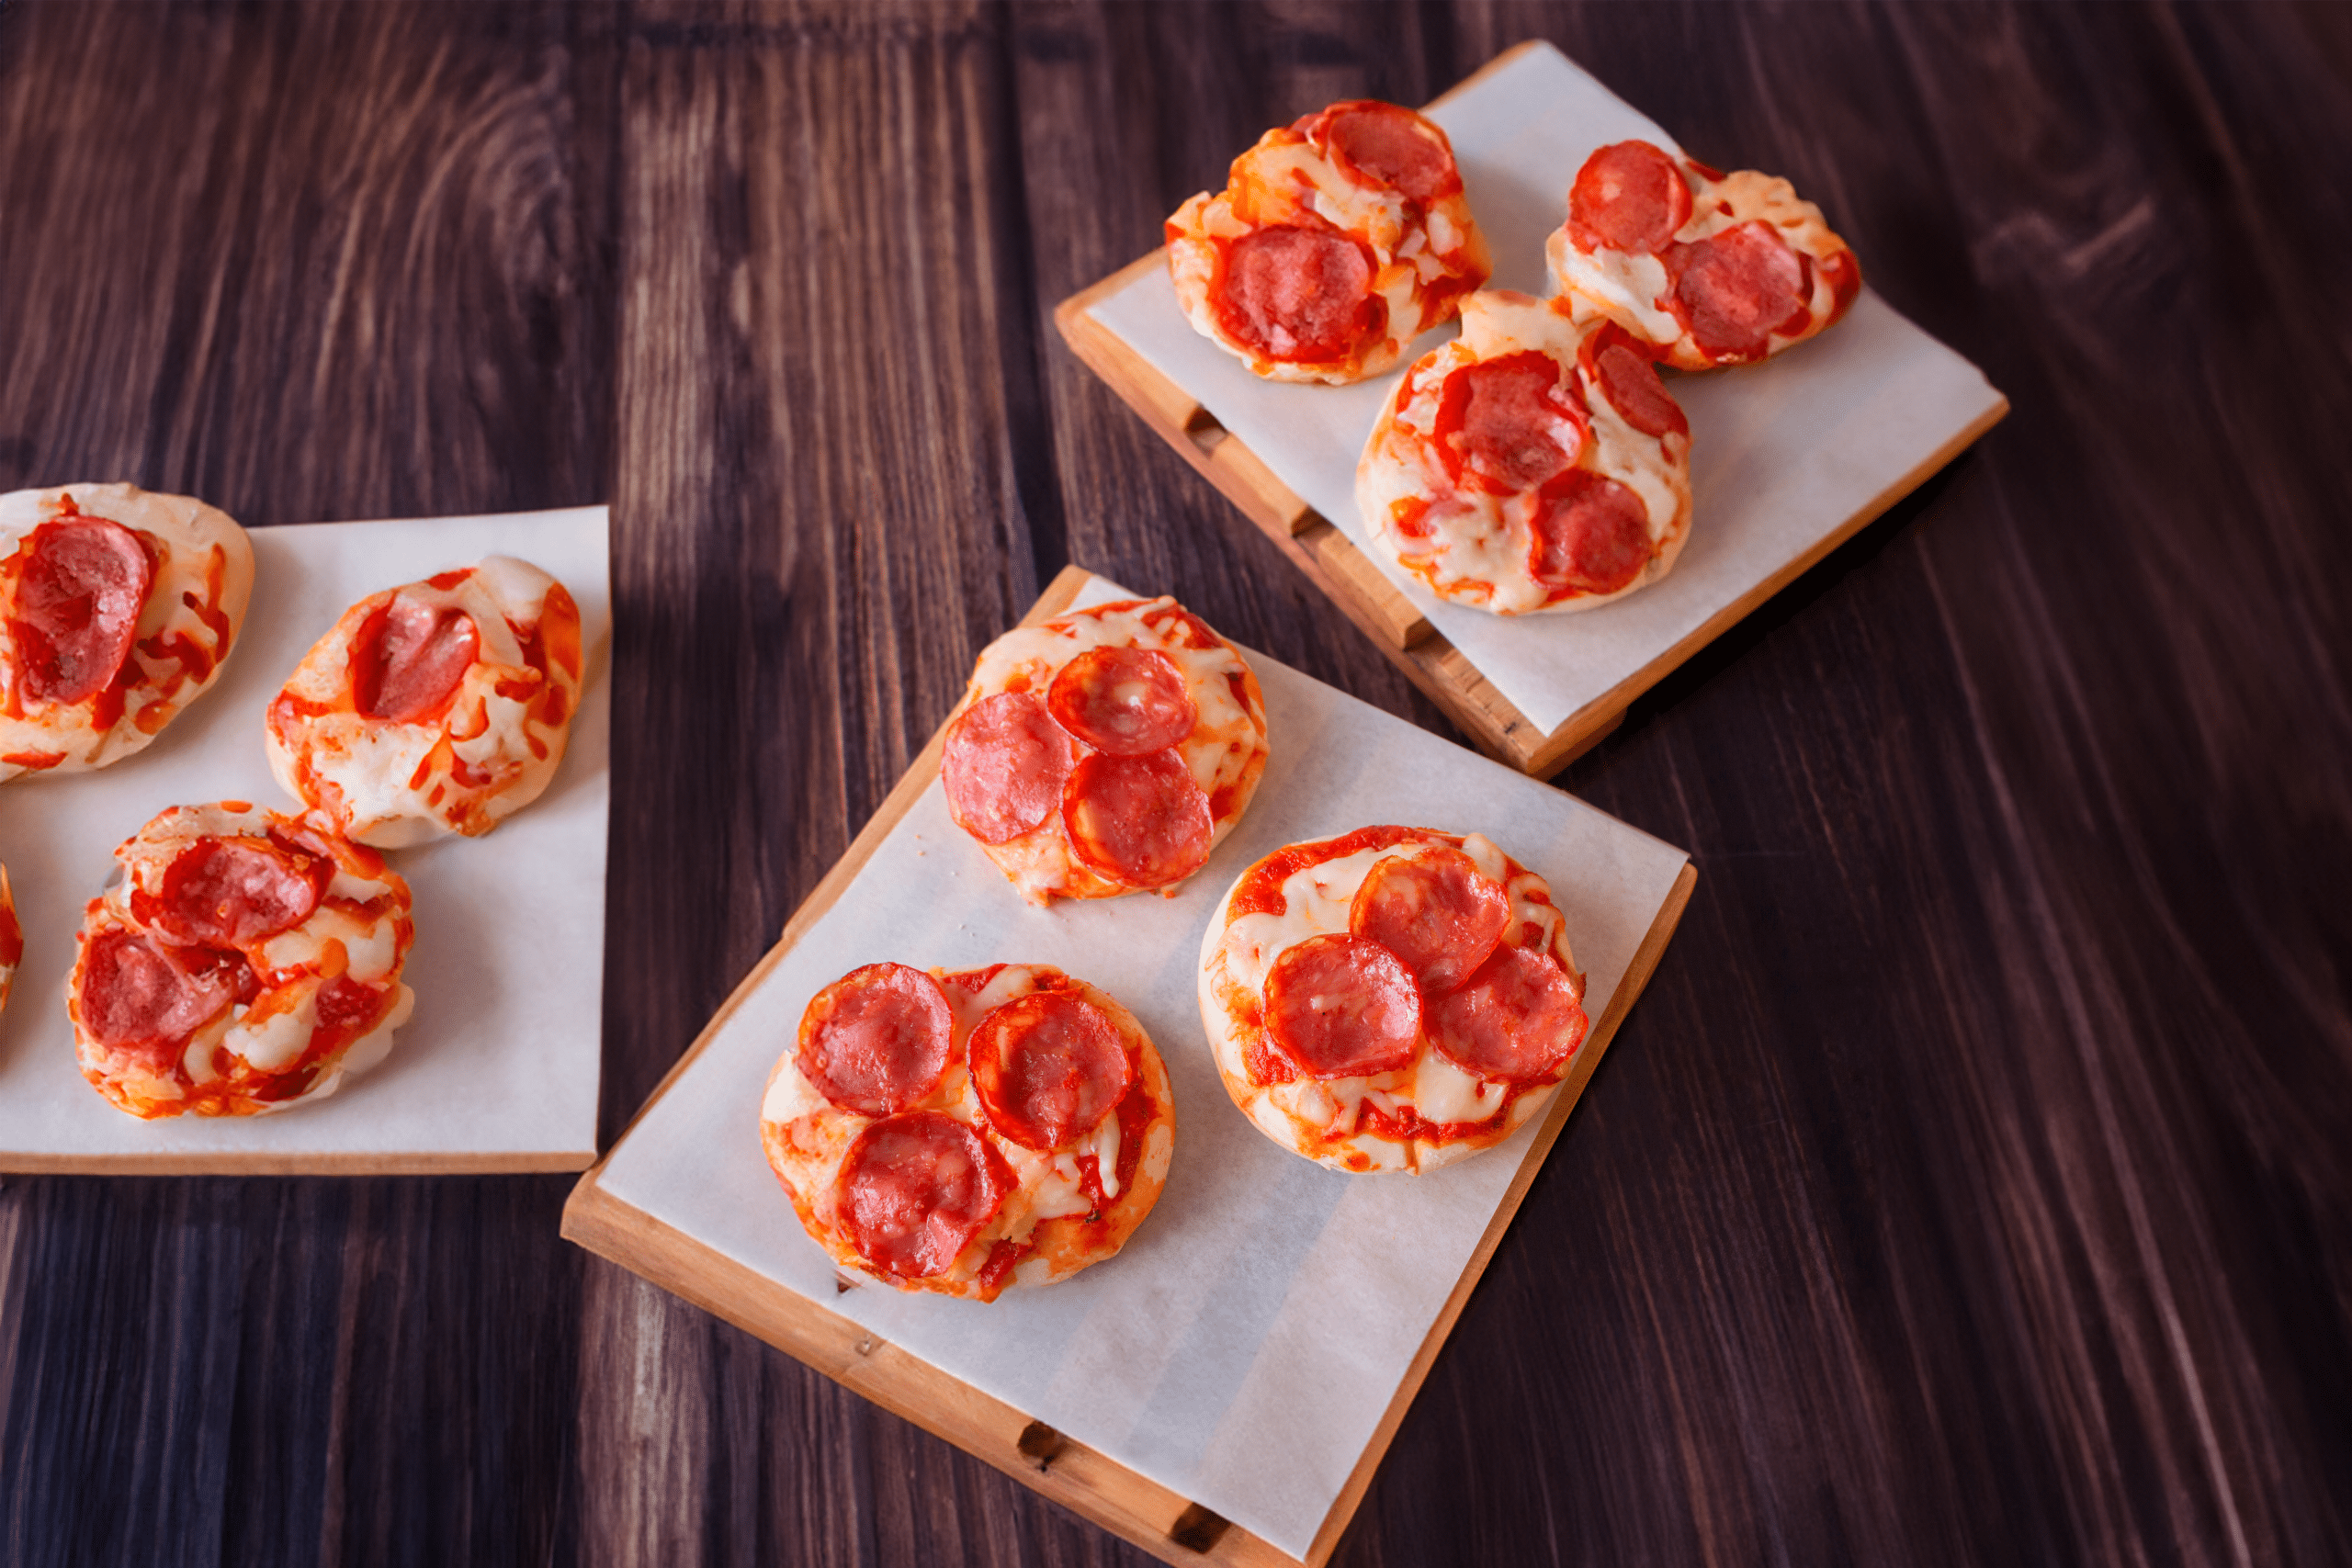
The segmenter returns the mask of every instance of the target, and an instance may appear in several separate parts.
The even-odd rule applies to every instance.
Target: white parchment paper
[[[1298,1555],[1305,1553],[1510,1184],[1537,1123],[1500,1147],[1430,1176],[1342,1176],[1290,1154],[1250,1127],[1221,1088],[1194,1000],[1198,950],[1212,908],[1241,869],[1282,844],[1387,821],[1486,832],[1549,880],[1589,979],[1588,1010],[1599,1019],[1686,861],[1682,852],[1259,655],[1248,654],[1267,697],[1272,757],[1246,818],[1179,895],[1030,908],[952,822],[935,780],[850,886],[613,1153],[601,1186],[628,1203]],[[1164,1056],[1174,1086],[1178,1136],[1169,1181],[1157,1207],[1118,1257],[1051,1288],[1013,1290],[991,1304],[903,1293],[874,1284],[837,1294],[833,1265],[804,1234],[765,1163],[757,1131],[764,1082],[814,991],[858,964],[888,959],[932,968],[1001,961],[1051,963],[1108,989],[1138,1016]],[[1097,581],[1079,603],[1125,595]]]
[[[604,891],[609,789],[610,600],[605,507],[534,513],[253,529],[257,577],[251,611],[219,684],[187,709],[146,751],[96,773],[0,784],[0,862],[8,867],[25,934],[25,961],[0,1025],[0,1169],[31,1156],[101,1169],[158,1156],[232,1169],[260,1156],[272,1164],[408,1156],[453,1171],[470,1164],[582,1168],[594,1158],[600,1059]],[[562,581],[581,607],[586,680],[567,756],[547,794],[486,837],[390,852],[386,859],[413,886],[417,937],[403,976],[418,1000],[388,1060],[322,1100],[266,1116],[141,1122],[116,1110],[80,1077],[63,998],[85,904],[114,878],[113,849],[164,807],[233,799],[293,809],[267,768],[264,711],[307,649],[359,597],[495,553],[528,558]]]
[[[1576,614],[1503,617],[1442,601],[1369,543],[1353,501],[1354,468],[1380,409],[1405,370],[1345,389],[1264,382],[1195,331],[1179,310],[1166,270],[1157,267],[1089,313],[1204,406],[1295,492],[1359,545],[1440,631],[1532,723],[1546,733],[1645,667],[1713,616],[1817,545],[2001,402],[1981,372],[1865,289],[1844,320],[1822,335],[1760,366],[1699,375],[1666,374],[1691,424],[1694,519],[1689,544],[1667,580],[1609,605]],[[1595,147],[1634,137],[1675,147],[1666,133],[1547,44],[1532,50],[1430,111],[1453,141],[1476,217],[1489,237],[1497,269],[1491,285],[1544,296],[1554,292],[1542,251],[1546,235],[1560,224],[1576,172]],[[1415,356],[1453,334],[1451,325],[1418,343]],[[1718,162],[1736,150],[1708,150]]]

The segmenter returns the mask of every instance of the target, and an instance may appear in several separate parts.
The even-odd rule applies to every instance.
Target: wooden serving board
[[[1161,437],[1265,533],[1288,558],[1490,757],[1535,777],[1549,777],[1615,729],[1634,699],[1931,477],[2006,415],[2007,402],[1998,401],[1788,560],[1547,732],[1529,718],[1440,632],[1356,543],[1278,479],[1262,457],[1229,431],[1193,393],[1162,373],[1090,311],[1167,262],[1164,250],[1148,254],[1058,304],[1054,321],[1071,349]],[[1532,39],[1504,51],[1425,107],[1434,109],[1533,50],[1551,47]]]
[[[1686,863],[1589,1037],[1431,1328],[1303,1559],[1295,1556],[1098,1450],[1072,1440],[800,1292],[783,1286],[607,1191],[599,1184],[612,1152],[586,1173],[566,1203],[563,1235],[715,1314],[1169,1562],[1319,1567],[1332,1552],[1407,1409],[1607,1046],[1652,974],[1690,898],[1696,871]],[[631,1131],[648,1116],[797,944],[834,905],[938,773],[945,726],[942,726],[841,859],[790,919],[779,941],[733,993],[632,1120]],[[1021,623],[1032,626],[1069,608],[1091,574],[1072,566],[1058,575]]]

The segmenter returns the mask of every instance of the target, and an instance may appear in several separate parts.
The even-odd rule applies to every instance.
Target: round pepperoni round
[[[945,1272],[970,1240],[995,1213],[1013,1181],[1002,1160],[972,1128],[939,1111],[922,1111],[887,1117],[865,1127],[852,1143],[840,1171],[839,1203],[843,1227],[859,1255],[878,1270],[903,1278],[923,1279]]]
[[[1063,806],[1065,826],[1078,859],[1099,874],[1144,889],[1164,886],[1188,876],[1207,860],[1215,828],[1209,802],[1177,750],[1170,748],[1135,758],[1091,752],[1072,771]]]
[[[952,1013],[944,994],[932,976],[900,964],[883,963],[863,966],[825,987],[809,1003],[800,1022],[796,1061],[801,1074],[833,1105],[865,1115],[881,1116],[905,1110],[930,1095],[945,1071],[952,1044]]]
[[[236,965],[218,965],[194,974],[175,964],[164,951],[142,934],[115,927],[92,937],[85,953],[79,998],[81,1021],[92,1038],[108,1046],[163,1047],[175,1044],[231,1004],[236,995]]]
[[[356,703],[362,714],[393,722],[411,723],[434,714],[448,701],[480,655],[480,633],[472,618],[458,609],[396,598],[371,619],[353,651]]]
[[[1101,646],[1083,651],[1062,668],[1048,690],[1047,705],[1054,719],[1073,736],[1102,751],[1117,756],[1137,756],[1172,747],[1191,733],[1199,715],[1182,671],[1164,652],[1134,647]]]
[[[1405,1067],[1415,1056],[1422,1010],[1412,974],[1396,955],[1376,941],[1333,933],[1313,937],[1289,947],[1275,961],[1265,982],[1265,1025],[1271,1040],[1307,1075],[1319,1080],[1358,1077]]]
[[[1353,935],[1379,942],[1400,959],[1430,998],[1455,989],[1487,960],[1510,923],[1510,902],[1502,886],[1482,873],[1469,855],[1453,848],[1429,846],[1409,856],[1394,856],[1375,863],[1356,893],[1351,908],[1350,930]]]
[[[1588,344],[1591,370],[1608,403],[1630,424],[1645,434],[1661,437],[1670,433],[1689,434],[1688,418],[1662,382],[1653,358],[1638,347],[1625,330],[1611,323],[1601,328]]]
[[[179,854],[164,871],[159,899],[143,912],[153,928],[176,942],[243,947],[301,923],[316,907],[321,890],[311,867],[269,844],[206,838]]]
[[[1534,536],[1529,570],[1541,582],[1571,586],[1589,593],[1612,593],[1633,583],[1649,559],[1653,546],[1647,528],[1647,513],[1640,499],[1630,488],[1585,470],[1573,470],[1549,485],[1532,520]]]
[[[1440,450],[1457,480],[1466,472],[1498,494],[1533,488],[1571,467],[1583,443],[1583,422],[1560,388],[1561,367],[1549,355],[1532,350],[1476,361],[1447,377],[1438,410],[1435,432]]]
[[[1426,204],[1462,187],[1455,162],[1418,115],[1394,105],[1366,99],[1329,109],[1328,140],[1345,163],[1359,171],[1390,186],[1410,199]]]
[[[1584,1038],[1588,1022],[1575,987],[1558,964],[1527,948],[1499,948],[1464,987],[1432,1005],[1430,1021],[1431,1044],[1444,1058],[1488,1081],[1532,1083],[1552,1079]]]
[[[19,579],[10,628],[23,658],[20,689],[32,703],[68,705],[81,703],[110,685],[127,660],[153,578],[153,566],[138,536],[119,524],[101,517],[76,514],[45,524],[33,530],[29,555]]]
[[[1237,340],[1269,359],[1311,361],[1344,358],[1374,325],[1373,267],[1362,243],[1338,231],[1277,225],[1260,228],[1233,242],[1227,254],[1223,314],[1228,330]]]
[[[957,824],[986,844],[1001,844],[1038,828],[1060,807],[1064,784],[1070,773],[1074,749],[1037,695],[1026,691],[999,693],[969,706],[949,728],[942,758],[943,784]]]
[[[1602,147],[1592,153],[1577,174],[1569,197],[1567,231],[1577,246],[1587,253],[1602,246],[1631,254],[1651,254],[1664,249],[1691,215],[1691,194],[1680,171],[1662,150],[1645,141],[1631,141]]]
[[[1760,359],[1769,350],[1770,333],[1777,329],[1801,333],[1809,321],[1804,262],[1769,223],[1754,220],[1731,227],[1683,249],[1678,255],[1675,296],[1686,317],[1692,338],[1705,353],[1718,359]]]
[[[1067,991],[1036,991],[995,1008],[974,1031],[967,1046],[973,1080],[990,1126],[1013,1142],[1043,1153],[1067,1148],[1091,1131],[1119,1104],[1134,1083],[1134,1069],[1114,1026],[1098,1007]]]

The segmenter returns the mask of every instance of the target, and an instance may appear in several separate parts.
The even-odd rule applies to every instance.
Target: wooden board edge
[[[1479,1280],[1617,1032],[1648,982],[1679,923],[1695,888],[1696,867],[1686,860],[1612,995],[1610,1006],[1591,1031],[1584,1058],[1562,1086],[1449,1297],[1437,1316],[1366,1446],[1314,1539],[1305,1560],[1306,1568],[1323,1568],[1368,1490],[1373,1476]]]
[[[1075,1442],[824,1306],[763,1277],[603,1190],[592,1172],[566,1201],[561,1235],[763,1341],[852,1391],[998,1469],[1045,1496],[1177,1568],[1305,1568],[1298,1560],[1238,1526],[1208,1517],[1215,1533],[1196,1551],[1175,1538],[1203,1514],[1191,1501],[1085,1445]]]
[[[362,1153],[334,1155],[161,1151],[117,1156],[48,1155],[0,1152],[0,1175],[356,1177],[362,1176],[564,1174],[584,1171],[596,1160],[594,1151],[492,1154],[446,1153],[388,1154]]]

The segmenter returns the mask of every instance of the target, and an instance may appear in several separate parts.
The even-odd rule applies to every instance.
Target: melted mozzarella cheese
[[[317,1024],[315,987],[306,987],[294,1005],[257,1020],[249,1014],[233,1022],[220,1039],[220,1044],[260,1072],[279,1072],[293,1064],[308,1047]]]
[[[389,915],[369,919],[338,905],[321,906],[300,925],[269,940],[261,950],[264,963],[272,969],[317,968],[324,965],[328,942],[341,942],[345,954],[345,970],[355,981],[379,986],[393,971],[398,953],[396,923]]]

